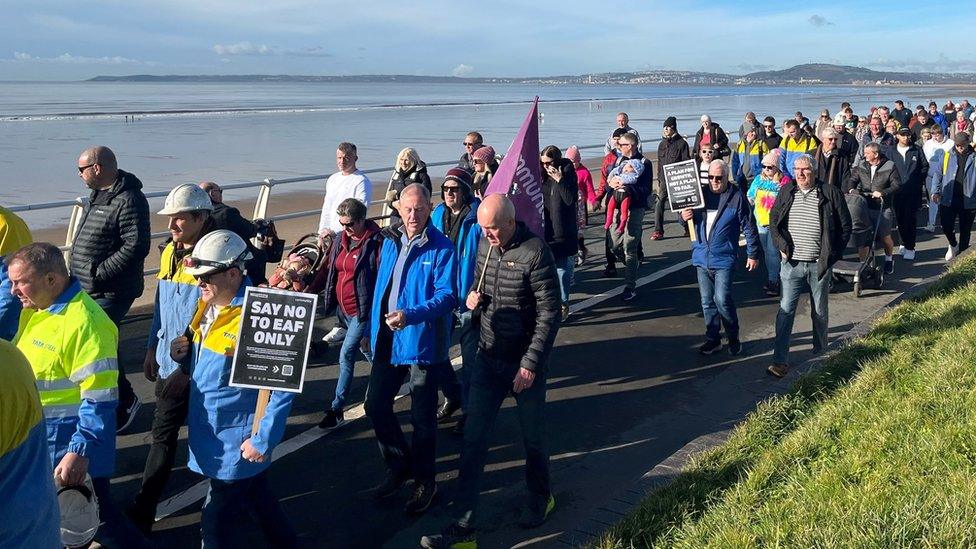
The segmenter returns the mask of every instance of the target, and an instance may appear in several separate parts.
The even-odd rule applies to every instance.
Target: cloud
[[[891,71],[914,72],[954,73],[963,72],[976,72],[976,60],[970,59],[950,59],[943,52],[931,59],[899,59],[879,58],[864,64],[871,68]]]
[[[53,57],[39,57],[28,53],[15,51],[13,57],[15,61],[23,62],[44,63],[55,63],[85,65],[86,64],[109,65],[152,65],[153,63],[146,62],[119,56],[88,57],[84,56],[78,56],[66,53]]]
[[[475,69],[474,67],[463,63],[461,63],[452,70],[452,75],[456,77],[463,77],[468,75],[472,73]]]
[[[810,16],[808,20],[809,23],[814,26],[820,28],[833,25],[833,23],[822,16],[817,14],[813,14],[815,15]]]
[[[772,65],[762,64],[757,64],[741,63],[734,66],[735,69],[742,71],[749,72],[753,72],[764,71],[772,69],[773,67]]]
[[[241,42],[233,44],[225,45],[219,44],[213,45],[212,50],[217,54],[223,56],[276,56],[299,57],[334,57],[329,53],[321,46],[306,47],[297,49],[287,49],[270,46],[263,44],[253,44],[249,42]]]

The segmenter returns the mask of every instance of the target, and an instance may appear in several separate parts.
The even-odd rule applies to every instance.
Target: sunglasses
[[[553,162],[551,161],[541,161],[542,166],[547,166],[552,165]]]
[[[720,181],[724,180],[724,176],[713,176],[709,175],[708,178],[709,180],[714,181]]]
[[[479,143],[471,142],[466,142],[466,141],[462,143],[462,144],[467,147],[468,146],[475,146],[479,145]]]
[[[194,278],[198,281],[207,284],[211,284],[214,276],[221,274],[229,270],[230,269],[223,269],[200,275],[195,275]]]
[[[97,163],[93,163],[86,166],[80,167],[78,167],[79,174],[83,174],[86,170],[96,165],[97,165]]]
[[[450,194],[458,193],[460,189],[459,187],[455,186],[451,186],[449,187],[442,187],[442,189],[445,193]]]
[[[828,141],[835,141],[838,139],[836,138],[826,138],[823,140]]]
[[[776,169],[776,166],[772,165],[763,165],[762,168],[771,170]]]
[[[354,227],[357,223],[357,221],[351,221],[347,223],[344,223],[340,221],[339,224],[345,228],[350,228]]]

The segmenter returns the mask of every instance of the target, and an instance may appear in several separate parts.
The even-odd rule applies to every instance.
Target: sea
[[[680,134],[693,137],[703,112],[731,133],[737,131],[746,111],[775,116],[778,122],[800,110],[813,121],[824,107],[834,114],[845,100],[859,113],[900,98],[908,104],[946,101],[946,90],[926,87],[731,87],[671,85],[552,85],[445,83],[288,83],[0,82],[0,204],[11,206],[70,199],[88,194],[76,170],[78,153],[90,145],[107,145],[116,152],[121,168],[137,175],[148,191],[164,191],[182,183],[210,180],[228,184],[335,172],[336,145],[345,140],[357,144],[361,169],[392,167],[398,150],[412,146],[428,164],[455,159],[463,152],[462,141],[466,132],[477,129],[499,154],[506,151],[536,96],[540,98],[540,146],[601,145],[615,126],[615,113],[623,110],[644,139],[659,138],[664,118],[676,116]],[[33,227],[53,226],[65,221],[67,210],[24,213]],[[279,187],[275,192],[321,190],[324,182],[319,181]],[[389,174],[374,174],[374,193],[383,192]],[[227,199],[254,197],[256,190],[230,192]],[[599,150],[584,151],[584,158],[602,156]],[[432,176],[443,175],[447,167],[430,169]]]

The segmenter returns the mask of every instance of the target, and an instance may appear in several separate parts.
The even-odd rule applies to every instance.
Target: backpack
[[[284,248],[284,240],[279,237],[273,220],[255,219],[253,222],[257,230],[254,240],[257,243],[256,248],[264,252],[267,263],[276,263],[282,260]]]

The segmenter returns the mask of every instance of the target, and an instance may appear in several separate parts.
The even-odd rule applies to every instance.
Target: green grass
[[[963,260],[921,297],[904,302],[882,317],[868,335],[851,343],[826,361],[822,368],[800,379],[789,393],[763,402],[723,445],[696,458],[675,482],[650,494],[633,514],[616,525],[595,546],[602,548],[635,547],[976,547],[976,256]]]

